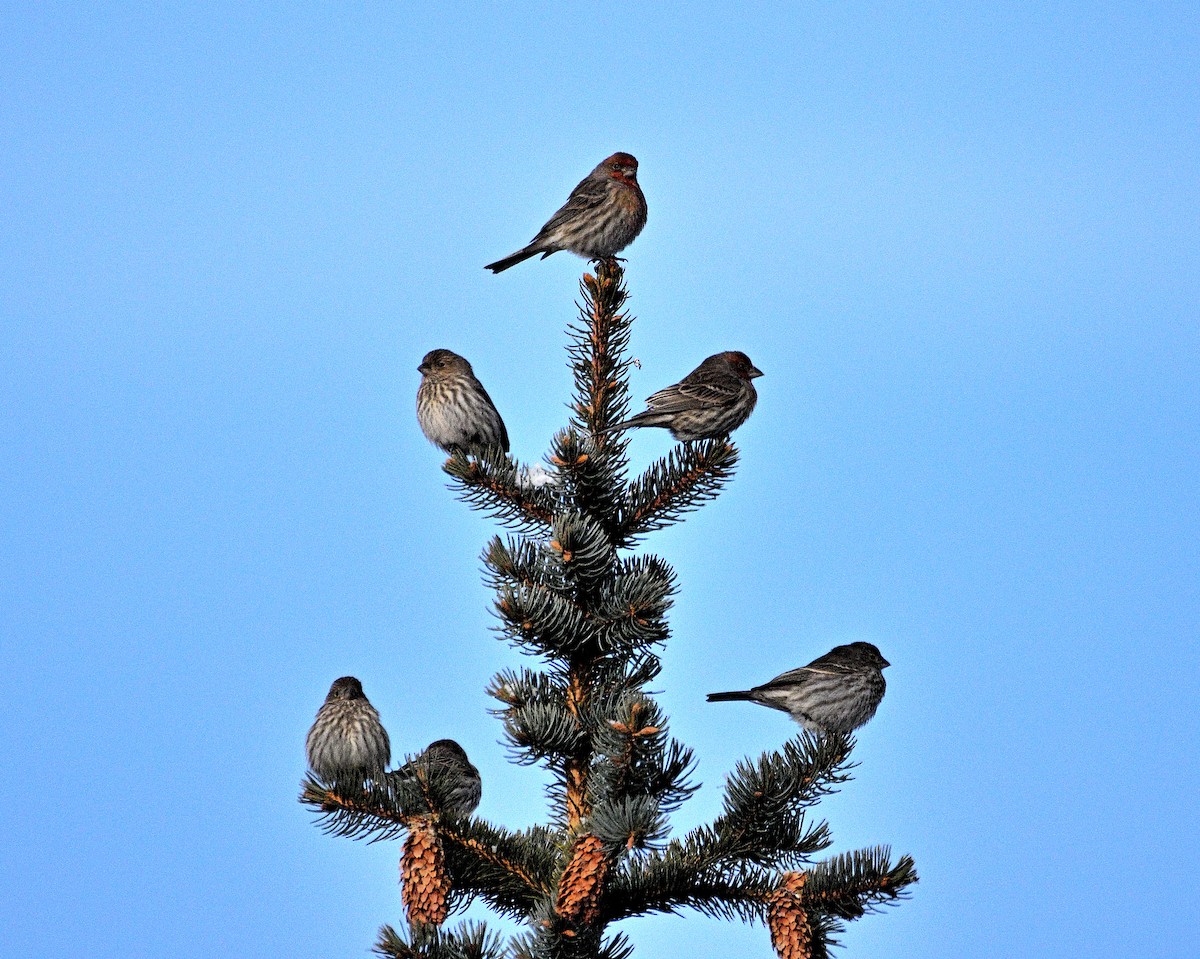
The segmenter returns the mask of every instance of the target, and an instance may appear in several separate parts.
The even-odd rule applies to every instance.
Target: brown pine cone
[[[418,924],[441,925],[447,917],[450,882],[446,871],[444,852],[433,826],[427,819],[413,823],[404,845],[401,863],[402,897],[410,923]]]
[[[575,842],[571,858],[560,879],[556,912],[571,926],[592,925],[597,920],[599,899],[610,862],[600,839],[592,835],[584,835]]]
[[[768,922],[772,944],[780,959],[811,959],[811,932],[806,911],[802,903],[801,893],[807,879],[807,873],[790,872],[785,874],[783,883],[768,899]]]

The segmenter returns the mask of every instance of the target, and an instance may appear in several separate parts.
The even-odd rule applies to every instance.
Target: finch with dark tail
[[[766,683],[748,690],[708,694],[708,702],[735,701],[750,701],[786,712],[806,729],[816,733],[849,733],[869,721],[875,714],[887,687],[881,670],[890,665],[874,645],[865,641],[836,647],[806,666],[783,673]]]
[[[638,161],[630,154],[618,152],[603,161],[574,188],[567,201],[547,222],[530,243],[518,251],[485,267],[497,274],[539,253],[544,258],[560,250],[566,250],[588,259],[613,256],[629,245],[641,232],[647,220],[647,204],[637,179]]]
[[[388,775],[402,788],[417,787],[427,791],[431,803],[439,813],[456,817],[470,815],[478,806],[481,799],[481,779],[478,769],[470,762],[464,749],[454,740],[444,739],[435,742],[399,769]]]
[[[498,449],[507,453],[510,447],[506,428],[491,398],[474,374],[470,363],[460,355],[445,349],[436,349],[426,354],[418,368],[423,377],[417,393],[417,418],[424,435],[433,443],[446,452],[478,453],[488,449]]]
[[[349,777],[359,780],[381,777],[390,759],[390,741],[377,712],[365,695],[359,679],[347,676],[334,681],[307,737],[306,750],[309,766],[319,779],[329,784]]]
[[[751,380],[763,375],[743,352],[727,351],[709,357],[678,383],[659,391],[647,399],[647,410],[608,428],[603,432],[615,432],[634,427],[663,427],[668,429],[677,441],[690,441],[713,438],[731,433],[746,421],[755,408],[758,396]]]

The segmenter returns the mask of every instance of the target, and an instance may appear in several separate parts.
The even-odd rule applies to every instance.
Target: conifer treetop
[[[648,687],[659,674],[676,584],[671,566],[658,556],[630,554],[642,538],[715,498],[735,473],[738,451],[727,437],[677,445],[640,475],[630,480],[626,434],[605,432],[628,413],[631,324],[622,267],[609,258],[583,277],[567,352],[575,383],[568,424],[553,437],[545,462],[553,481],[533,486],[528,468],[498,450],[476,455],[453,454],[443,467],[458,498],[509,527],[509,534],[492,538],[483,553],[485,583],[493,590],[497,634],[531,660],[496,674],[488,688],[513,762],[543,765],[551,775],[545,824],[513,831],[475,816],[444,816],[430,797],[390,778],[356,787],[306,780],[301,797],[331,834],[373,841],[405,839],[405,903],[409,905],[407,932],[385,925],[375,948],[380,956],[469,959],[510,956],[627,959],[634,950],[628,937],[608,930],[611,923],[642,915],[690,910],[723,918],[766,922],[775,951],[785,959],[824,955],[845,923],[900,897],[917,878],[912,859],[879,847],[817,860],[832,842],[829,826],[812,815],[815,804],[850,778],[852,737],[799,735],[779,749],[742,762],[727,778],[723,812],[711,823],[672,839],[668,817],[695,792],[693,752],[670,735],[668,719]],[[441,919],[477,898],[524,929],[506,942],[482,922],[443,927]]]

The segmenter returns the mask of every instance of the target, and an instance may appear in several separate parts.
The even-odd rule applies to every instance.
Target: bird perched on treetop
[[[426,354],[418,368],[423,375],[417,394],[417,418],[424,435],[433,443],[448,453],[457,451],[477,453],[489,448],[497,448],[506,453],[510,450],[509,439],[504,423],[486,390],[475,376],[470,363],[460,355],[445,349],[435,349]]]
[[[351,776],[360,780],[381,776],[390,760],[390,741],[377,712],[364,694],[360,681],[347,675],[334,681],[307,737],[306,746],[308,764],[320,780],[331,782]]]
[[[484,268],[499,273],[539,253],[544,258],[562,249],[590,259],[612,256],[624,249],[639,235],[647,220],[647,203],[637,180],[638,161],[628,153],[618,152],[603,161],[574,188],[565,204],[552,216],[528,245],[510,256],[489,264]]]
[[[743,352],[726,351],[709,357],[678,383],[657,392],[647,399],[647,410],[608,428],[603,432],[616,432],[632,427],[666,427],[677,441],[688,441],[712,438],[730,433],[744,423],[755,408],[758,396],[751,380],[763,375]]]
[[[464,749],[454,740],[444,739],[435,742],[399,769],[389,774],[401,788],[419,786],[428,791],[429,802],[440,813],[452,816],[467,816],[478,807],[481,797],[481,778],[477,768],[470,762]]]
[[[890,665],[874,645],[865,641],[836,647],[806,666],[783,673],[766,683],[748,690],[708,694],[707,701],[712,702],[748,700],[786,712],[806,729],[818,733],[848,733],[869,721],[875,713],[885,693],[886,684],[881,670]]]

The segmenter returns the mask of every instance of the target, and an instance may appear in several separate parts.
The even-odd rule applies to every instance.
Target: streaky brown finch
[[[402,787],[415,785],[419,778],[428,790],[432,804],[442,814],[453,816],[469,816],[478,806],[481,799],[481,779],[478,769],[470,762],[464,749],[454,739],[437,740],[390,776]]]
[[[752,379],[763,375],[743,352],[727,351],[709,357],[678,383],[659,391],[647,399],[647,410],[606,429],[605,432],[615,432],[634,427],[663,427],[668,429],[677,441],[690,441],[713,438],[731,433],[746,421],[756,407],[757,395]]]
[[[307,737],[306,749],[309,766],[320,780],[331,783],[350,778],[359,779],[381,777],[390,759],[390,741],[377,712],[364,694],[360,680],[347,675],[334,681]]]
[[[640,234],[647,220],[647,204],[637,179],[638,161],[628,153],[618,152],[603,161],[574,188],[565,204],[552,216],[528,245],[511,255],[485,266],[494,273],[499,273],[537,254],[544,258],[563,249],[588,259],[612,256],[624,249]]]
[[[417,393],[417,418],[424,435],[433,443],[446,452],[477,453],[494,448],[507,453],[510,447],[505,425],[489,395],[474,374],[470,363],[460,355],[445,349],[435,349],[426,354],[418,368],[423,377]]]
[[[881,670],[890,665],[874,645],[864,641],[836,647],[806,666],[783,673],[766,683],[748,690],[708,694],[707,702],[750,701],[786,712],[806,729],[816,733],[849,733],[873,718],[887,687]]]

